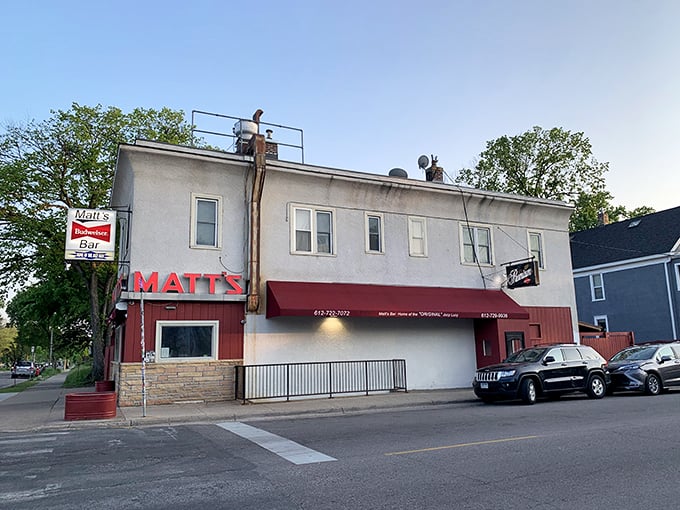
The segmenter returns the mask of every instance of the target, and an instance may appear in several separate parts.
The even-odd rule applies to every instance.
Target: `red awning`
[[[530,314],[502,291],[459,288],[395,286],[362,284],[267,281],[267,318],[283,316],[356,317],[415,317],[420,318],[527,319]]]

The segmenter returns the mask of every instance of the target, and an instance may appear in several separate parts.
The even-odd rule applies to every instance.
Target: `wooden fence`
[[[580,340],[581,344],[589,346],[593,348],[607,360],[619,351],[634,344],[634,336],[633,332],[597,332],[595,333],[580,333]]]

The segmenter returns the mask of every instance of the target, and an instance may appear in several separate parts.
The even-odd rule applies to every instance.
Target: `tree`
[[[606,189],[604,176],[608,169],[608,163],[600,163],[593,157],[591,142],[580,132],[573,133],[556,127],[548,131],[537,126],[525,133],[515,136],[504,136],[488,142],[477,163],[473,169],[462,169],[454,182],[492,191],[504,192],[567,202],[576,208],[569,225],[571,231],[597,226],[599,211],[607,212],[612,217],[626,216],[629,212],[611,205],[612,196]]]
[[[574,203],[575,207],[574,213],[570,216],[570,231],[573,232],[593,228],[599,225],[603,222],[610,223],[616,222],[656,212],[652,207],[643,206],[630,210],[622,206],[614,206],[611,202],[613,198],[607,191],[591,194],[580,194]]]
[[[66,280],[63,254],[65,241],[66,211],[70,208],[104,208],[108,206],[118,144],[141,138],[177,144],[191,144],[191,126],[186,123],[183,112],[164,108],[160,110],[138,108],[127,114],[114,107],[88,107],[73,103],[68,111],[52,111],[49,119],[41,122],[31,121],[26,126],[10,125],[0,137],[0,295],[6,296],[9,291],[30,282],[59,284]],[[89,327],[92,343],[94,377],[98,379],[103,376],[103,355],[106,311],[116,272],[114,263],[76,262],[71,264],[71,269],[79,278],[73,294],[87,292]],[[56,313],[63,319],[66,310],[59,308]],[[68,303],[77,303],[76,295],[70,295]]]
[[[15,341],[17,334],[16,329],[11,327],[0,327],[0,363],[11,364],[16,361],[16,357],[14,354],[16,346]]]

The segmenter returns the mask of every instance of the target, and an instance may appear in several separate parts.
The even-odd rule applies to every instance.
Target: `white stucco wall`
[[[186,272],[219,274],[224,271],[245,276],[247,268],[246,241],[248,236],[246,186],[249,163],[216,157],[209,157],[188,149],[182,151],[160,150],[161,144],[122,147],[119,158],[112,203],[117,205],[130,204],[130,238],[132,247],[128,257],[131,274],[140,270],[146,277],[153,271],[159,272],[160,285],[171,272],[179,274]],[[221,224],[222,232],[219,248],[190,248],[192,194],[220,197],[222,206]],[[207,281],[198,280],[198,294],[207,293]]]
[[[302,317],[281,317],[266,320],[263,316],[249,316],[246,326],[245,364],[260,364],[298,362],[397,359],[406,359],[408,389],[456,388],[470,386],[476,365],[475,357],[473,324],[471,320],[440,320],[427,322],[411,319],[390,319],[356,318],[349,319]]]

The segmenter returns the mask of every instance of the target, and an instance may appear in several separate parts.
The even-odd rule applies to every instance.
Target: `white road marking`
[[[56,436],[47,436],[45,437],[22,438],[20,439],[10,439],[4,440],[0,439],[0,445],[13,444],[31,443],[38,442],[45,442],[57,440]]]
[[[217,425],[266,449],[297,465],[304,464],[324,462],[338,460],[334,458],[306,447],[295,442],[265,431],[239,422],[224,422]]]
[[[13,392],[11,393],[0,393],[0,402],[14,396],[18,394]]]
[[[23,451],[15,452],[10,452],[0,453],[0,457],[10,457],[15,458],[25,456],[44,454],[52,453],[54,448],[48,448],[46,449],[40,449]]]
[[[45,488],[39,489],[6,493],[0,493],[0,501],[5,502],[17,502],[24,503],[28,500],[42,498],[46,497],[57,491],[61,488],[61,484],[48,484]]]

